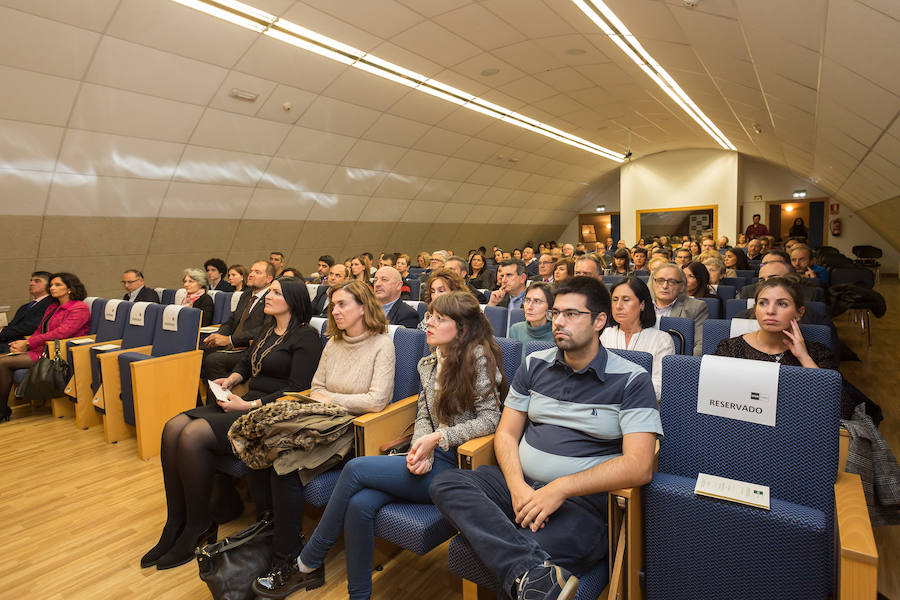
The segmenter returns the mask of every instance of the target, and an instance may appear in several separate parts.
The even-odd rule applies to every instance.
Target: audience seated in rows
[[[633,276],[629,276],[610,289],[612,307],[607,326],[602,333],[600,339],[602,346],[608,348],[646,352],[654,356],[651,377],[657,400],[659,400],[661,390],[662,358],[675,353],[674,342],[669,334],[656,328],[656,315],[651,295],[648,286],[641,280]]]
[[[426,281],[424,287],[424,301],[426,306],[430,306],[433,300],[440,295],[453,291],[470,291],[465,281],[455,270],[446,269],[442,268],[432,272]],[[427,323],[431,315],[427,311],[417,328],[427,332]]]
[[[31,274],[28,285],[28,292],[31,296],[31,300],[18,308],[13,317],[4,327],[0,328],[0,353],[9,353],[8,344],[13,341],[21,340],[35,331],[40,323],[48,307],[54,300],[48,290],[52,274],[45,271],[37,271]]]
[[[559,283],[574,276],[574,266],[575,262],[573,258],[564,257],[558,260],[554,266],[553,275],[554,283]]]
[[[522,251],[522,256],[523,264],[525,265],[526,275],[530,278],[538,275],[538,269],[539,265],[538,260],[535,256],[534,248],[530,245],[526,245]]]
[[[666,263],[658,266],[652,272],[650,277],[652,284],[650,289],[657,318],[665,316],[670,317],[689,318],[694,321],[695,333],[693,354],[698,356],[702,354],[702,324],[709,316],[709,311],[705,302],[687,296],[687,284],[684,272],[675,264]]]
[[[330,308],[326,333],[329,338],[315,372],[309,394],[315,401],[340,406],[355,415],[379,411],[386,407],[393,394],[395,356],[393,342],[388,334],[388,321],[380,304],[368,286],[360,281],[350,280],[330,289]],[[282,589],[297,572],[296,558],[301,548],[303,485],[295,470],[280,474],[274,468],[251,470],[248,480],[256,498],[271,494],[275,528],[272,540],[272,570],[254,584],[254,590],[258,595]],[[352,548],[363,553],[364,548]]]
[[[498,466],[482,466],[473,471],[449,469],[437,475],[430,487],[430,497],[451,524],[461,532],[483,564],[501,584],[501,596],[516,598],[572,598],[578,579],[570,573],[585,573],[607,556],[606,492],[618,488],[643,485],[651,479],[656,436],[662,433],[655,394],[649,375],[641,368],[606,351],[598,341],[610,311],[610,296],[601,282],[578,276],[559,285],[551,314],[557,348],[531,354],[517,373],[506,397],[494,444]],[[574,456],[566,450],[574,444],[591,450]],[[590,415],[603,413],[602,420]]]
[[[154,289],[145,287],[143,273],[136,269],[129,269],[123,272],[122,279],[122,283],[126,292],[122,300],[133,302],[145,302],[160,303],[160,297]]]
[[[312,589],[324,584],[324,559],[344,530],[347,567],[347,585],[350,600],[370,598],[374,545],[374,518],[379,508],[392,501],[429,502],[429,484],[439,473],[458,467],[457,447],[473,438],[493,433],[497,426],[506,385],[502,369],[502,354],[492,335],[491,327],[474,298],[465,292],[451,292],[438,297],[432,304],[427,330],[428,342],[434,349],[430,355],[420,360],[418,370],[422,385],[410,449],[407,456],[372,456],[353,459],[343,469],[319,524],[297,558],[295,543],[281,564],[255,582],[253,591],[262,598],[281,598],[300,588]],[[280,558],[286,556],[280,547],[276,552]],[[296,541],[299,528],[290,532]]]
[[[472,256],[469,261],[467,281],[476,289],[494,290],[494,285],[491,274],[487,267],[484,255],[479,252],[475,252]]]
[[[228,376],[245,357],[249,348],[261,332],[266,320],[265,299],[274,278],[274,267],[264,260],[253,262],[247,278],[247,290],[242,293],[237,305],[229,317],[216,332],[207,336],[204,341],[204,355],[201,371],[201,378],[204,383],[207,379],[216,380]],[[212,403],[212,396],[207,395],[207,402]]]
[[[552,285],[541,282],[534,282],[527,290],[523,305],[525,320],[511,325],[507,333],[508,337],[522,342],[522,358],[524,362],[528,343],[534,341],[554,342],[550,323],[547,312],[553,305],[554,293]]]
[[[216,456],[231,456],[232,450],[227,434],[231,424],[248,411],[276,400],[287,390],[307,390],[317,369],[322,349],[319,333],[308,325],[311,314],[309,295],[302,280],[286,278],[272,283],[264,301],[267,320],[263,330],[249,351],[228,377],[215,380],[225,391],[244,381],[249,383],[249,392],[242,397],[231,393],[223,400],[184,412],[170,419],[162,432],[161,459],[166,495],[167,518],[158,543],[141,558],[141,566],[167,569],[193,561],[196,546],[217,540],[217,527],[210,515],[210,501]],[[263,494],[254,497],[258,512],[271,507]]]
[[[206,285],[208,290],[212,290],[226,292],[233,292],[234,288],[224,277],[227,271],[227,267],[224,261],[218,258],[211,258],[204,263],[204,269],[206,273],[207,282]]]
[[[529,279],[533,281],[538,281],[546,283],[554,283],[553,274],[556,261],[551,257],[549,253],[542,253],[538,260],[538,274],[530,277]]]
[[[719,284],[724,275],[726,269],[723,258],[717,252],[707,255],[701,254],[701,263],[707,268],[707,272],[709,276],[709,285],[716,293]]]
[[[596,254],[588,254],[578,258],[575,262],[573,276],[585,276],[602,281],[604,271],[602,263]]]
[[[206,276],[206,272],[197,268],[188,268],[183,271],[183,286],[187,293],[181,303],[182,306],[189,306],[201,310],[201,326],[204,327],[212,324],[214,313],[214,302],[211,296],[206,293],[207,280]]]
[[[737,277],[737,270],[750,270],[751,267],[747,257],[744,253],[742,249],[737,248],[733,248],[726,251],[724,257],[725,269],[725,277]]]
[[[719,301],[720,309],[720,313],[723,306],[719,297],[710,285],[710,276],[706,266],[701,262],[693,261],[686,265],[683,269],[686,279],[686,291],[688,296],[692,298],[713,298]]]
[[[801,277],[815,280],[820,283],[827,284],[829,281],[827,269],[821,266],[815,264],[815,256],[811,249],[805,245],[799,244],[794,246],[790,252],[790,260],[792,265],[796,271]]]
[[[13,381],[14,370],[30,368],[42,355],[47,341],[82,336],[88,333],[90,320],[90,309],[83,301],[87,295],[84,286],[76,275],[66,272],[61,272],[52,275],[49,280],[49,295],[52,299],[46,303],[46,307],[36,327],[26,339],[12,341],[8,344],[11,354],[0,357],[0,422],[9,420],[11,410],[8,405],[8,399]],[[37,275],[41,280],[43,275]]]
[[[455,271],[465,282],[469,291],[476,299],[481,304],[485,304],[487,300],[486,296],[475,286],[471,280],[467,279],[468,266],[465,260],[460,257],[452,256],[448,258],[445,264],[445,268]]]
[[[381,305],[390,324],[412,328],[416,328],[419,321],[418,312],[401,299],[401,294],[403,282],[400,272],[391,266],[384,266],[376,271],[373,282],[374,294]]]

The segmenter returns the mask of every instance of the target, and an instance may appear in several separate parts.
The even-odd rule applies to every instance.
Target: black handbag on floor
[[[272,537],[274,529],[271,514],[266,513],[261,520],[254,523],[240,532],[212,544],[208,544],[196,550],[200,578],[206,583],[215,600],[252,600],[255,596],[250,588],[254,580],[266,572],[270,566],[272,550]]]
[[[45,345],[44,354],[34,363],[20,384],[21,397],[34,403],[43,405],[47,400],[65,395],[64,390],[72,375],[72,367],[60,355],[60,343],[55,343],[55,356],[50,359],[48,350]],[[46,317],[40,328],[45,331],[50,317]]]

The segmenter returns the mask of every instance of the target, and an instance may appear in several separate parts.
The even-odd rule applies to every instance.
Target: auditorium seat
[[[835,531],[836,516],[844,520],[848,509],[865,515],[864,499],[857,476],[839,472],[839,442],[841,375],[833,370],[778,366],[775,426],[771,426],[698,412],[698,385],[702,358],[671,356],[663,358],[662,392],[660,413],[665,436],[661,438],[658,471],[645,489],[646,596],[662,600],[731,598],[740,596],[818,599],[834,598],[835,560],[847,570],[857,557],[853,553],[835,552],[836,533],[841,540],[858,532]],[[699,495],[694,492],[699,472],[769,487],[771,498],[768,510]],[[867,576],[848,581],[846,572],[839,578],[859,599],[875,596],[875,568]],[[857,485],[856,505],[847,507],[847,494],[834,492]],[[722,386],[729,386],[734,367],[721,374]],[[871,528],[864,517],[865,526],[858,534],[871,536]]]
[[[410,300],[418,300],[423,299],[420,295],[420,289],[421,283],[418,277],[413,277],[411,276],[406,280],[410,290]]]
[[[755,302],[753,299],[730,299],[725,301],[725,310],[724,319],[733,319],[736,315],[753,306]]]
[[[502,368],[508,383],[511,383],[521,363],[522,349],[522,342],[509,338],[495,336],[495,340],[499,346],[502,353],[502,357],[503,363]]]
[[[756,270],[752,269],[748,270],[741,270],[739,269],[735,271],[737,277],[743,278],[747,284],[753,283],[756,278]]]
[[[122,411],[122,404],[120,400],[121,382],[119,371],[118,355],[127,351],[147,353],[151,351],[153,341],[164,308],[161,304],[139,302],[132,306],[120,343],[101,344],[91,348],[92,388],[95,392],[92,402],[96,410],[102,414],[105,440],[110,444],[134,435],[134,430],[126,426]]]
[[[732,320],[707,319],[703,324],[703,354],[714,354],[717,346],[723,340],[733,337],[731,334]],[[838,357],[832,344],[831,329],[824,325],[801,324],[800,329],[805,340],[821,343],[829,347],[833,354]]]
[[[508,311],[508,316],[507,333],[509,332],[509,328],[516,323],[523,322],[525,321],[525,316],[523,307],[516,309],[512,309]]]
[[[695,298],[704,302],[708,305],[707,306],[709,314],[709,318],[719,319],[721,315],[721,303],[720,299],[716,298],[708,297]]]
[[[658,324],[658,329],[667,332],[672,336],[677,354],[692,356],[695,343],[695,325],[694,320],[684,317],[660,317]]]
[[[161,300],[161,304],[165,305],[169,305],[174,303],[175,295],[177,290],[168,288],[163,290],[160,296]]]
[[[740,277],[724,277],[720,280],[720,284],[723,284],[735,287],[737,293],[739,293],[747,283],[744,278]]]
[[[212,297],[214,302],[213,323],[216,324],[220,324],[229,318],[232,311],[231,308],[232,303],[231,302],[232,293],[216,290],[212,290],[208,292]]]
[[[418,315],[419,321],[424,319],[427,307],[426,303],[421,301],[409,300],[404,302],[416,310]]]
[[[481,305],[482,310],[490,323],[492,327],[494,336],[499,337],[505,337],[507,332],[506,330],[507,322],[507,308],[503,307],[485,305]]]
[[[118,359],[124,422],[135,427],[139,458],[146,459],[158,455],[160,438],[163,426],[173,416],[196,405],[197,388],[203,351],[197,349],[201,314],[200,309],[178,306],[165,306],[154,336],[152,348],[149,353],[130,351],[119,354]],[[106,395],[107,401],[114,401]]]
[[[91,401],[93,397],[90,349],[96,345],[104,345],[105,343],[120,342],[132,307],[133,303],[121,300],[109,300],[103,306],[103,317],[99,322],[92,342],[75,345],[71,339],[66,345],[69,364],[72,368],[72,376],[64,391],[75,404],[75,414],[76,426],[81,429],[86,429],[91,426],[99,424],[103,421],[94,410]]]
[[[735,298],[737,291],[734,286],[729,285],[725,284],[719,284],[716,289],[716,294],[724,301]]]

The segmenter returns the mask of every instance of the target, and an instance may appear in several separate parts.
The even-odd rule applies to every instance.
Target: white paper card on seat
[[[394,338],[394,336],[396,332],[401,326],[399,325],[389,324],[389,329],[388,333],[392,341]]]
[[[698,413],[707,414],[771,426],[776,426],[779,365],[775,363],[710,355],[704,355],[701,361],[698,390],[697,409]]]
[[[232,313],[236,311],[238,304],[243,293],[242,291],[237,291],[232,294],[231,299],[230,306],[230,310]]]
[[[306,284],[306,287],[311,300],[314,299],[319,287],[318,284]]]
[[[124,300],[116,299],[107,300],[107,304],[105,306],[105,319],[108,321],[115,321],[118,305]]]
[[[215,333],[219,330],[219,326],[215,325],[213,325],[209,326],[201,327],[199,330],[200,333]]]
[[[730,337],[736,337],[759,330],[760,328],[759,322],[755,319],[745,319],[733,318],[730,323]]]
[[[68,344],[80,345],[95,342],[94,338],[90,337],[86,337],[82,338],[77,338],[68,340]]]
[[[93,346],[93,350],[106,351],[120,349],[121,346],[117,344],[101,344],[99,345]]]
[[[163,293],[165,290],[165,288],[159,287],[155,288],[154,289],[161,301],[163,294]]]
[[[736,502],[770,510],[770,487],[716,476],[702,473],[698,473],[697,481],[694,489],[695,494]]]
[[[750,298],[748,299],[747,300],[747,308],[749,309],[754,307],[755,305],[755,298]]]
[[[310,326],[314,328],[318,333],[321,333],[324,325],[328,319],[321,317],[312,317],[309,322]]]
[[[83,301],[88,307],[91,311],[93,302],[98,298],[96,297],[86,297]]]
[[[136,326],[144,326],[146,308],[150,305],[150,302],[136,302],[132,307],[129,318],[129,324]]]
[[[178,315],[183,307],[179,305],[169,305],[164,308],[162,320],[162,329],[169,331],[178,331]]]
[[[177,305],[181,305],[187,295],[187,289],[181,288],[176,290],[174,298],[173,304]]]
[[[207,292],[213,300],[215,300],[215,296],[221,292],[218,290],[208,290]]]

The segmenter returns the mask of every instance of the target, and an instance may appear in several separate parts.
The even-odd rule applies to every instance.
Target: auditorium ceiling
[[[0,214],[202,217],[346,221],[441,222],[564,226],[572,219],[584,188],[618,163],[196,11],[169,0],[0,0]],[[786,167],[858,210],[900,195],[900,3],[890,0],[606,0],[612,10],[739,151]],[[250,5],[521,114],[635,159],[664,150],[720,147],[570,0],[249,0]]]

